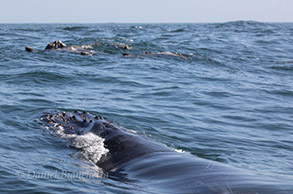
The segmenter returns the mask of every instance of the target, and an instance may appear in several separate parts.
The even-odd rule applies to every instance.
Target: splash
[[[75,134],[69,134],[65,132],[65,128],[63,126],[59,126],[58,124],[53,125],[55,126],[48,127],[50,126],[45,126],[45,127],[49,132],[49,133],[57,136],[64,139],[68,139],[70,140],[73,147],[78,149],[81,150],[80,152],[85,159],[95,164],[99,161],[102,156],[107,154],[110,151],[104,147],[104,139],[90,132],[81,135]]]
[[[74,147],[82,150],[81,153],[86,159],[94,163],[97,163],[103,155],[105,155],[110,151],[104,147],[104,139],[90,132],[89,133],[82,135],[78,135],[73,139],[72,144]]]

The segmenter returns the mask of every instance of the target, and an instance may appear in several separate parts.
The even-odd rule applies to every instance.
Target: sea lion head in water
[[[58,41],[54,41],[54,42],[48,44],[45,49],[48,50],[53,49],[62,48],[66,47],[66,44],[59,40]]]
[[[62,48],[67,47],[67,45],[61,41],[59,39],[57,42],[57,46],[58,48]]]
[[[50,49],[55,49],[57,46],[57,42],[55,41],[53,42],[48,44],[45,49],[47,50]]]
[[[87,51],[82,49],[81,51],[74,48],[72,47],[74,46],[67,47],[67,45],[60,40],[56,41],[50,43],[46,46],[45,50],[58,50],[63,49],[71,52],[76,53],[83,55],[93,56],[93,52],[87,52]],[[36,50],[32,48],[27,46],[26,48],[25,46],[25,50],[28,52],[31,52],[36,51]]]
[[[146,51],[145,54],[147,55],[154,54],[152,52],[148,51]]]
[[[36,50],[30,47],[26,46],[25,49],[27,52],[32,52],[36,51]]]
[[[128,44],[120,43],[115,43],[114,46],[116,48],[126,50],[130,50],[133,48],[127,45]]]

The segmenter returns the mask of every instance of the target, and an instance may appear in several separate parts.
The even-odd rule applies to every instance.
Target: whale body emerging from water
[[[95,116],[86,112],[75,111],[73,112],[60,112],[46,113],[40,119],[45,126],[52,130],[62,129],[64,134],[72,134],[79,136],[92,133],[104,139],[104,147],[110,151],[95,162],[106,173],[112,175],[112,177],[120,178],[124,180],[137,180],[148,189],[155,193],[192,193],[215,194],[288,194],[293,193],[293,185],[280,180],[276,180],[255,175],[249,172],[216,162],[202,159],[187,153],[179,153],[168,147],[162,144],[123,128],[105,120],[101,117]]]

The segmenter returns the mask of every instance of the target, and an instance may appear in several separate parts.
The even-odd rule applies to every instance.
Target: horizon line
[[[212,22],[0,22],[0,24],[211,24],[220,23],[239,22],[246,22],[265,23],[293,23],[293,21],[266,21],[248,20],[228,20],[230,21]]]

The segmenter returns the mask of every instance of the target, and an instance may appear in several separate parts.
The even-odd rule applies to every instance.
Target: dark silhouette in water
[[[54,42],[48,44],[45,49],[47,50],[52,49],[62,48],[66,48],[67,47],[66,44],[65,44],[59,40],[58,41],[54,41]]]
[[[104,170],[104,172],[115,178],[126,180],[137,180],[151,190],[160,193],[193,193],[216,194],[286,194],[293,193],[293,185],[282,181],[261,177],[250,173],[240,169],[235,168],[216,162],[203,159],[184,153],[178,153],[164,145],[156,142],[146,137],[136,134],[105,120],[101,117],[95,116],[89,113],[76,111],[74,112],[62,113],[58,112],[46,114],[41,117],[41,121],[52,130],[56,130],[61,127],[63,129],[63,133],[80,135],[92,133],[104,139],[104,145],[109,151],[107,155],[102,156],[96,164]]]
[[[148,51],[147,51],[142,55],[135,55],[127,53],[123,53],[121,54],[125,57],[135,57],[133,58],[138,57],[176,57],[187,60],[187,59],[191,59],[189,57],[182,54],[175,53],[169,52],[160,52],[156,53]]]
[[[84,46],[72,45],[74,46],[68,46],[64,43],[62,41],[58,40],[48,44],[45,49],[46,50],[52,50],[67,51],[83,55],[87,55],[91,56],[95,54],[97,53],[91,49],[90,51],[84,48]],[[140,55],[135,55],[127,53],[122,53],[122,56],[127,57],[178,57],[184,59],[189,59],[188,57],[182,54],[175,53],[169,52],[160,52],[156,53],[148,51],[147,50],[144,54]],[[116,48],[124,50],[130,50],[133,49],[129,46],[125,44],[119,43],[115,43],[113,46]],[[38,50],[36,50],[30,47],[26,46],[25,49],[28,52],[34,52]]]
[[[85,49],[81,47],[83,46],[68,46],[64,43],[62,41],[58,40],[48,44],[45,49],[46,50],[55,50],[70,51],[70,52],[79,54],[83,55],[87,55],[91,56],[96,53],[92,51],[88,51]],[[37,50],[27,46],[26,45],[25,50],[29,52],[33,52]]]
[[[37,50],[31,48],[27,46],[26,45],[25,50],[28,52],[33,52]]]
[[[66,51],[70,51],[70,52],[79,54],[83,55],[87,55],[91,56],[95,54],[96,54],[96,52],[92,50],[88,51],[90,50],[83,48],[86,46],[82,46],[76,45],[68,46],[60,40],[59,40],[48,44],[45,48],[45,50],[55,50]],[[130,49],[132,48],[127,45],[120,43],[115,43],[113,46],[116,48],[126,50],[132,50]],[[38,51],[30,47],[26,46],[25,49],[28,52],[33,52]],[[85,45],[88,46],[90,45]]]

